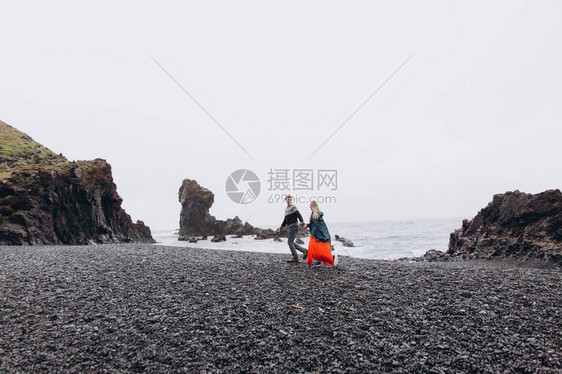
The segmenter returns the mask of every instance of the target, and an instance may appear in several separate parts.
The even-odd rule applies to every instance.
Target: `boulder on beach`
[[[35,141],[26,134],[0,121],[0,245],[75,244],[133,242],[154,242],[149,228],[141,221],[134,223],[131,218],[121,207],[122,199],[118,194],[112,177],[111,166],[103,159],[70,162],[62,154],[58,155]]]
[[[211,240],[211,242],[219,242],[226,241],[226,236],[224,235],[215,235]]]
[[[554,189],[535,194],[524,193],[517,191],[494,195],[493,200],[470,221],[464,220],[461,228],[454,231],[450,236],[449,247],[447,253],[453,255],[465,255],[471,258],[513,258],[525,260],[542,260],[562,264],[562,194],[560,190]]]
[[[442,261],[446,261],[450,260],[450,256],[449,254],[435,249],[432,249],[428,251],[420,258],[424,261],[431,262]]]
[[[340,235],[335,235],[335,240],[340,242],[343,246],[349,247],[353,247],[354,246],[353,242],[349,239],[342,237],[338,236]]]

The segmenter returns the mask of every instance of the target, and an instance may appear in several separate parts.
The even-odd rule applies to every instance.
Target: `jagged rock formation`
[[[259,230],[256,234],[255,240],[265,240],[272,239],[279,241],[281,240],[277,240],[281,237],[288,237],[289,230],[287,226],[279,233],[275,230],[269,229],[265,229]],[[310,232],[308,228],[304,229],[303,227],[299,227],[299,230],[297,234],[297,239],[310,236]],[[301,244],[303,243],[298,243]]]
[[[273,239],[280,236],[277,232],[271,229],[265,229],[256,234],[255,240],[262,240]]]
[[[464,220],[461,228],[451,234],[447,253],[453,255],[464,255],[476,258],[510,258],[540,260],[544,260],[562,264],[562,192],[557,189],[535,194],[529,194],[516,191],[495,195],[490,203],[484,208],[470,221]]]
[[[209,190],[201,186],[194,180],[184,179],[178,193],[180,202],[182,206],[180,214],[180,227],[179,232],[180,238],[192,236],[217,235],[254,235],[260,232],[261,230],[252,226],[248,222],[242,223],[241,219],[237,216],[231,219],[224,220],[217,220],[214,216],[210,215],[209,211],[214,201],[214,194]]]
[[[58,155],[36,142],[27,135],[0,121],[0,244],[7,245],[110,243],[121,242],[154,242],[150,230],[142,221],[132,222],[131,218],[121,207],[122,200],[117,193],[113,180],[110,165],[104,160],[69,162],[62,154]]]

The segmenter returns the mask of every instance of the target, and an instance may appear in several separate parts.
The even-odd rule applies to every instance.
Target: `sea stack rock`
[[[464,220],[461,228],[453,232],[450,236],[448,253],[454,255],[461,254],[476,258],[514,258],[528,260],[543,260],[562,264],[562,192],[557,189],[535,194],[530,194],[517,191],[495,195],[490,203],[484,208],[470,221]]]
[[[180,214],[180,225],[179,236],[206,235],[215,235],[215,217],[209,214],[209,210],[214,202],[214,194],[209,190],[201,186],[194,180],[184,179],[178,193],[180,202],[182,206]]]
[[[112,177],[111,166],[104,160],[83,161],[69,162],[62,154],[58,155],[35,141],[31,137],[0,121],[0,245],[66,244],[112,243],[125,242],[154,242],[150,230],[142,221],[132,222],[131,218],[121,207],[122,200],[117,193]]]
[[[178,193],[179,201],[182,206],[180,214],[180,223],[179,236],[201,236],[248,235],[254,235],[262,230],[253,227],[248,223],[243,223],[241,219],[237,216],[231,219],[224,220],[217,220],[214,216],[210,215],[209,211],[214,201],[214,194],[209,190],[201,186],[194,180],[188,179],[184,179]]]

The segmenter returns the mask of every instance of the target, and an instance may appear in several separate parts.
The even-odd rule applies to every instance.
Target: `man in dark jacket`
[[[276,231],[279,232],[282,230],[285,225],[289,227],[288,241],[288,245],[292,254],[292,258],[286,262],[299,262],[297,250],[304,253],[306,249],[298,244],[294,243],[299,229],[299,225],[297,219],[301,223],[305,223],[302,216],[295,205],[292,205],[292,196],[288,194],[286,198],[287,206],[285,212],[285,216],[280,228]]]

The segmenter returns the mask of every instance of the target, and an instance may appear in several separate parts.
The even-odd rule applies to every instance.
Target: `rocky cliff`
[[[557,189],[535,194],[529,194],[516,191],[495,195],[490,203],[484,208],[470,221],[464,220],[461,228],[457,230],[450,235],[448,254],[455,255],[463,255],[476,258],[510,258],[540,260],[544,260],[562,264],[562,192]]]
[[[132,222],[131,218],[121,207],[122,200],[117,193],[113,180],[110,165],[104,160],[69,162],[64,156],[56,154],[35,141],[27,135],[0,121],[0,244],[9,245],[110,243],[115,242],[154,242],[150,230],[142,221]]]

